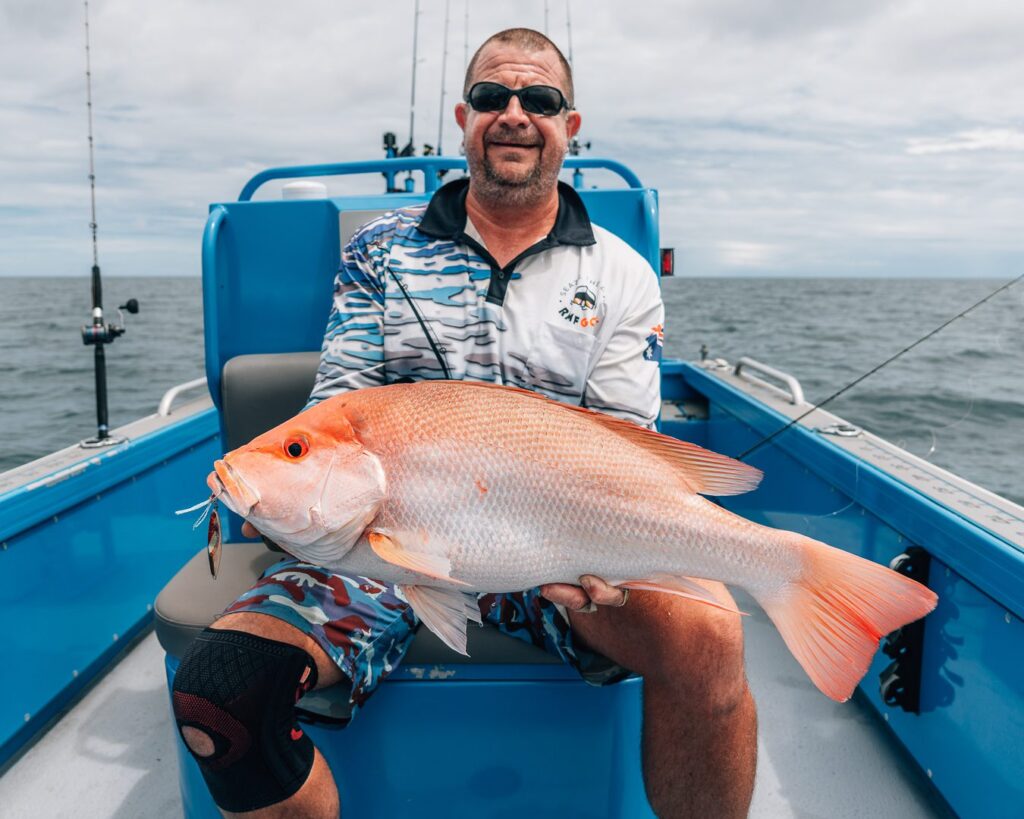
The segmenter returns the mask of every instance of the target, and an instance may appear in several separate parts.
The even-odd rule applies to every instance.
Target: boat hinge
[[[886,635],[882,645],[883,652],[893,660],[879,675],[881,699],[890,707],[898,707],[910,713],[920,714],[920,692],[924,637],[924,620],[920,619]],[[931,557],[922,547],[912,546],[891,561],[890,568],[922,584],[927,584]]]

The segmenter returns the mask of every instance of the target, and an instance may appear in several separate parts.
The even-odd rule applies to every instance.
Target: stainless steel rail
[[[734,370],[735,375],[758,386],[768,390],[795,405],[800,405],[806,403],[802,387],[797,379],[791,375],[748,357],[741,357],[737,363]],[[788,392],[777,386],[744,370],[757,372],[770,377],[782,383],[788,388]]]
[[[204,376],[175,386],[169,389],[163,396],[158,406],[157,413],[160,416],[166,417],[170,415],[172,406],[177,397],[184,393],[207,385],[207,380]]]

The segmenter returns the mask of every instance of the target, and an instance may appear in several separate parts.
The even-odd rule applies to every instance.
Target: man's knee
[[[208,629],[195,639],[184,655],[175,677],[172,696],[174,713],[182,738],[197,761],[217,806],[232,812],[250,811],[280,802],[294,794],[308,778],[314,759],[314,747],[295,722],[295,702],[316,684],[317,672],[313,658],[301,648],[246,632]]]
[[[651,653],[651,660],[644,676],[648,682],[667,687],[690,704],[712,713],[729,713],[749,697],[744,666],[743,632],[739,616],[706,606],[680,601],[686,610],[685,621],[677,626],[658,629],[657,645]]]

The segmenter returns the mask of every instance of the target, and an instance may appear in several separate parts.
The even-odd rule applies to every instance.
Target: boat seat
[[[224,544],[217,579],[210,575],[205,547],[186,563],[158,595],[155,605],[155,627],[159,642],[168,654],[179,659],[192,640],[258,579],[264,570],[285,556],[269,549],[260,541],[243,541]],[[223,429],[228,451],[299,413],[309,396],[319,359],[319,353],[286,353],[237,356],[226,363],[222,376]],[[470,626],[468,649],[472,659],[457,654],[421,626],[405,660],[422,666],[479,663],[498,664],[556,664],[561,662],[544,650],[501,633],[491,626],[475,627]],[[336,714],[336,705],[326,704],[332,714]]]

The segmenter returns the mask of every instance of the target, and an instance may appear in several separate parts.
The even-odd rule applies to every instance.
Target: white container
[[[303,200],[322,199],[327,198],[327,187],[323,183],[312,181],[300,180],[287,183],[282,188],[282,198],[285,200]]]

